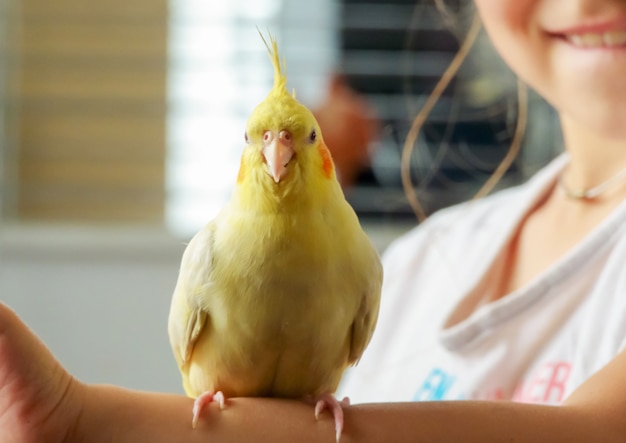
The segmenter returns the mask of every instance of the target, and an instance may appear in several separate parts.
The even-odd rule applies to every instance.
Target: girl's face
[[[525,81],[555,106],[563,118],[609,137],[626,138],[626,0],[474,0],[477,8],[494,45],[511,68]]]

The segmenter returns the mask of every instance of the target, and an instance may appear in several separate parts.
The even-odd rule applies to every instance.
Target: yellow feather
[[[268,33],[271,47],[265,39],[261,32],[259,30],[259,34],[262,40],[265,45],[268,52],[274,68],[274,83],[273,90],[276,92],[284,89],[286,92],[286,71],[284,67],[286,64],[281,65],[278,50],[277,41],[272,35]]]
[[[242,155],[242,169],[232,198],[216,218],[194,236],[183,254],[178,281],[173,295],[168,326],[171,344],[183,378],[183,384],[188,395],[195,397],[206,391],[221,390],[227,396],[271,396],[296,398],[334,392],[346,367],[357,362],[370,340],[376,323],[382,280],[382,267],[377,253],[343,194],[332,167],[332,160],[324,144],[320,128],[311,112],[287,92],[285,75],[275,39],[270,36],[271,47],[263,38],[274,67],[274,85],[267,98],[254,109],[247,125],[248,142]],[[284,179],[277,183],[270,175],[263,157],[266,131],[291,133],[294,156],[287,164]]]

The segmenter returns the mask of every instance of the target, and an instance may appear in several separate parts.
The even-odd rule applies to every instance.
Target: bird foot
[[[346,407],[350,405],[349,397],[346,397],[339,402],[332,394],[322,394],[314,398],[315,404],[315,415],[316,421],[319,417],[320,413],[327,409],[332,413],[335,422],[336,442],[339,443],[343,429],[344,421],[343,407]]]
[[[224,394],[220,391],[215,392],[213,391],[207,391],[202,394],[196,398],[194,404],[193,409],[192,428],[195,429],[199,420],[200,414],[204,406],[213,402],[218,403],[221,410],[223,410],[225,406],[225,399]]]

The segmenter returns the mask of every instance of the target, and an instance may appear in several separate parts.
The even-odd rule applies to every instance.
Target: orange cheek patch
[[[332,158],[330,152],[326,146],[321,142],[318,147],[318,151],[322,159],[322,168],[324,175],[328,178],[330,178],[332,174],[334,168]]]

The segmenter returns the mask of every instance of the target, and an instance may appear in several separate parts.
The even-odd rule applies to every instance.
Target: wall
[[[43,340],[66,367],[80,379],[88,382],[113,383],[128,387],[161,391],[180,391],[180,381],[167,336],[167,318],[171,294],[173,290],[184,245],[163,232],[134,229],[62,228],[47,227],[43,228],[4,228],[1,235],[0,300],[12,307]]]

